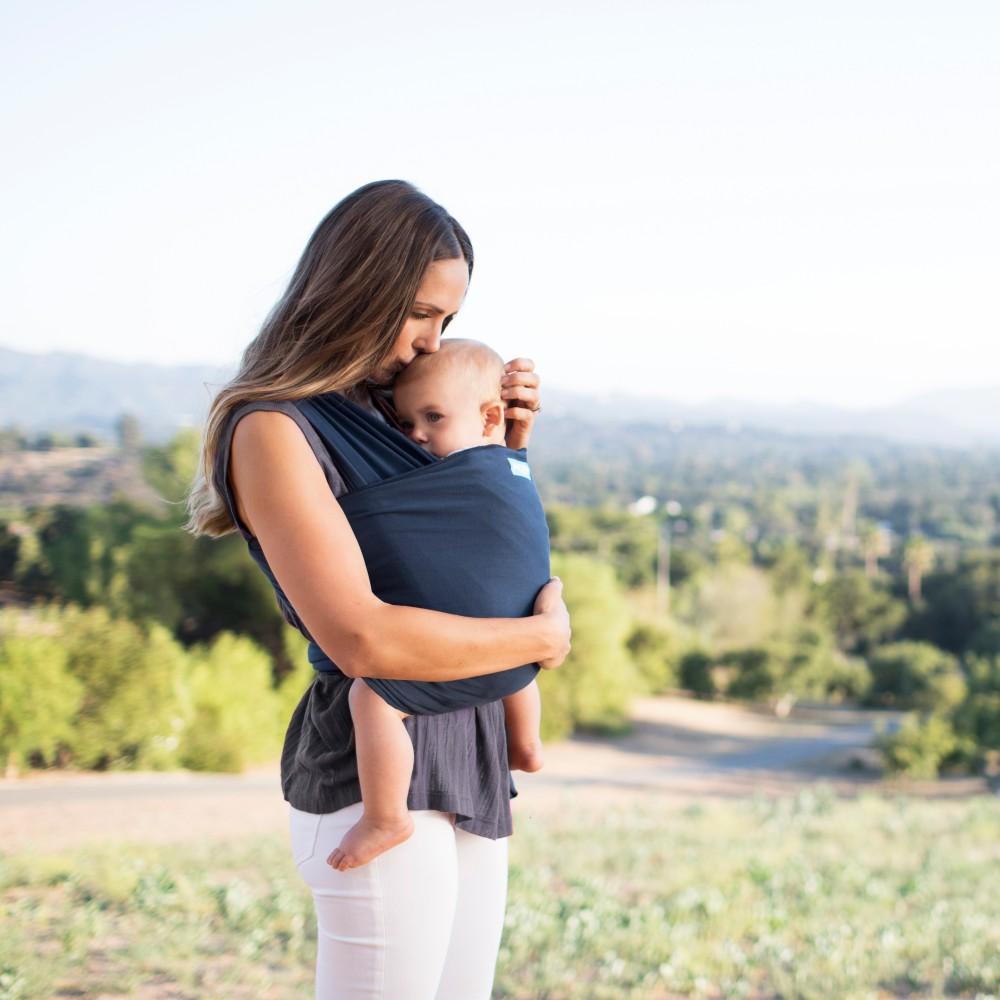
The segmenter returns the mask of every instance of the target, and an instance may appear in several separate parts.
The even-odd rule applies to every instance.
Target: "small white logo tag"
[[[510,465],[513,474],[524,478],[531,479],[531,474],[529,466],[527,462],[514,458],[508,457],[508,461]]]

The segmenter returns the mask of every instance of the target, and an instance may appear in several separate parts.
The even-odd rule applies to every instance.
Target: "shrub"
[[[167,768],[175,766],[179,735],[191,713],[183,682],[185,653],[164,627],[154,623],[144,627],[123,619],[115,619],[102,606],[82,610],[73,604],[63,609],[49,608],[46,613],[50,621],[58,624],[59,636],[67,651],[67,669],[83,688],[83,697],[65,744],[75,765],[84,768]]]
[[[50,764],[61,741],[68,740],[72,730],[72,721],[83,696],[83,686],[67,670],[67,651],[60,638],[50,635],[29,633],[27,622],[19,622],[13,611],[0,615],[0,763],[12,767],[20,766],[31,756],[36,755]]]
[[[578,725],[619,732],[625,724],[631,696],[642,689],[642,682],[624,644],[631,624],[629,609],[612,569],[588,556],[571,553],[552,553],[552,571],[563,580],[565,601],[572,617],[572,650],[564,663],[554,671],[539,671],[538,682],[543,701],[542,739],[559,739],[569,735]]]
[[[837,648],[826,629],[808,627],[800,630],[787,656],[781,688],[799,697],[823,700],[863,699],[871,688],[872,678],[867,663],[861,658],[847,655]]]
[[[224,631],[209,644],[192,647],[186,679],[193,707],[193,716],[182,737],[179,753],[181,765],[196,770],[240,771],[248,764],[270,760],[280,752],[282,735],[287,719],[281,719],[282,702],[271,683],[272,670],[269,656],[248,639]]]
[[[705,641],[715,649],[724,650],[744,648],[761,644],[773,632],[778,616],[778,605],[769,577],[762,569],[737,562],[731,562],[716,567],[702,575],[694,589],[692,613],[693,623],[703,630]]]
[[[867,704],[920,710],[945,712],[960,703],[966,694],[966,684],[956,657],[928,643],[905,641],[878,647],[868,659],[872,677],[872,686],[865,700]]]
[[[942,716],[933,714],[922,717],[915,712],[905,717],[897,730],[888,734],[879,734],[874,741],[875,745],[884,754],[888,772],[895,774],[900,774],[919,779],[929,779],[937,777],[942,764],[963,747],[950,722]]]
[[[820,618],[834,634],[839,647],[849,652],[863,652],[896,634],[907,617],[906,603],[892,596],[885,587],[874,582],[861,571],[852,570],[839,574],[814,592],[814,607]]]
[[[733,668],[733,672],[726,686],[726,694],[734,698],[757,699],[770,695],[779,685],[782,673],[782,665],[772,651],[763,647],[754,647],[746,649],[730,651],[721,657],[720,664]]]
[[[632,629],[626,640],[627,647],[647,692],[654,694],[669,688],[676,687],[679,681],[676,661],[673,655],[673,640],[670,632],[653,624],[645,623],[638,623]]]
[[[955,710],[952,717],[952,724],[957,734],[969,741],[964,746],[963,760],[974,770],[978,771],[983,769],[990,755],[996,758],[1000,755],[1000,691],[996,692],[979,692],[969,695]]]
[[[887,707],[946,712],[962,701],[966,692],[965,680],[954,656],[926,642],[894,642],[876,649],[867,660],[872,674],[872,685],[865,699],[866,704]]]
[[[682,656],[679,665],[680,682],[682,687],[703,698],[711,698],[716,692],[716,686],[712,674],[712,658],[705,652],[701,650],[692,650]]]

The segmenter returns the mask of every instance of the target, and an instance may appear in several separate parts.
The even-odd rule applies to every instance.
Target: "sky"
[[[341,197],[372,179],[404,177],[446,207],[472,236],[477,261],[466,301],[448,333],[485,340],[507,357],[532,357],[544,385],[585,392],[623,391],[693,403],[724,397],[771,403],[814,402],[853,408],[888,405],[929,389],[1000,385],[1000,5],[994,2],[705,0],[477,4],[301,2],[9,3],[0,11],[0,121],[7,150],[1,165],[3,308],[0,346],[33,351],[66,350],[117,360],[234,365],[282,290],[314,226]]]

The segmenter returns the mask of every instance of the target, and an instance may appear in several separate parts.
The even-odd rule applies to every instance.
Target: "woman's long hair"
[[[465,258],[471,277],[474,251],[464,229],[440,206],[407,181],[385,180],[363,185],[334,206],[312,234],[286,290],[244,352],[238,372],[214,397],[206,420],[198,471],[187,497],[188,520],[184,527],[191,533],[219,537],[236,529],[213,480],[217,449],[228,418],[234,409],[249,400],[294,400],[329,391],[351,389],[380,369],[388,360],[413,303],[427,267],[435,260]]]

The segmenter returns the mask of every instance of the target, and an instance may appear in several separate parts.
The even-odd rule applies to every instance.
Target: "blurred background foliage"
[[[561,669],[540,673],[544,739],[559,739],[583,728],[617,734],[627,728],[631,697],[683,690],[697,697],[753,700],[783,712],[798,699],[907,710],[905,724],[878,739],[888,769],[920,776],[1000,768],[1000,490],[995,461],[973,451],[878,446],[876,461],[849,442],[734,450],[731,436],[700,435],[698,449],[671,449],[643,426],[637,449],[627,426],[598,437],[590,451],[570,447],[557,428],[532,454],[549,521],[555,572],[563,578],[574,629],[572,653]],[[146,495],[118,488],[101,503],[66,495],[40,504],[28,493],[0,509],[0,754],[10,774],[27,767],[198,769],[234,771],[277,757],[290,713],[312,679],[303,638],[282,620],[271,589],[236,533],[214,541],[183,532],[183,495],[197,462],[199,434],[188,427],[160,446],[144,445],[136,422],[122,419],[115,460],[136,464]],[[5,452],[93,447],[95,442],[11,439]]]

